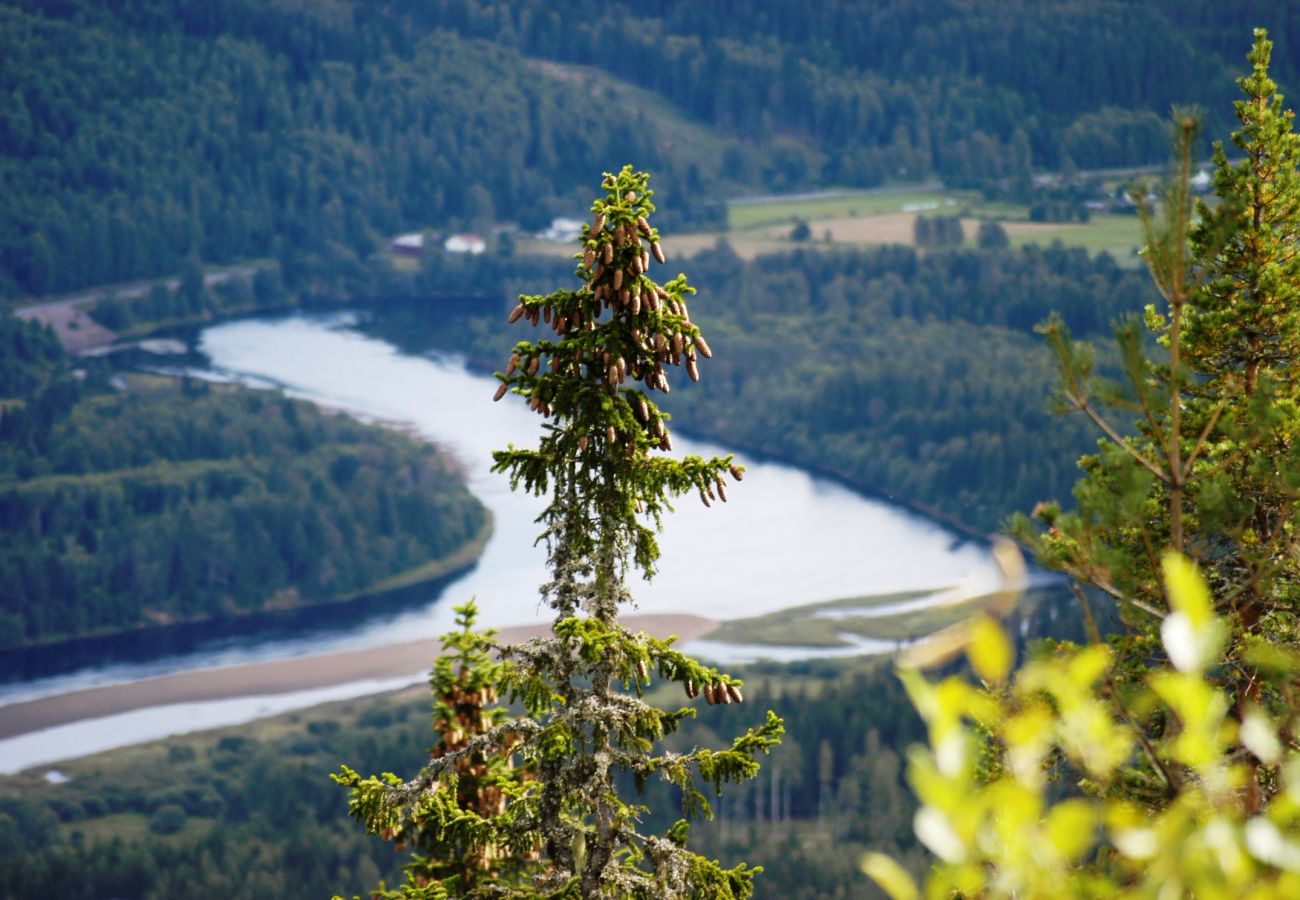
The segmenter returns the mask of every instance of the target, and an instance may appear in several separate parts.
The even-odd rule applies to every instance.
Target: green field
[[[981,201],[978,192],[949,190],[941,188],[924,188],[919,186],[837,191],[815,196],[796,195],[790,198],[767,198],[756,200],[737,200],[728,206],[728,226],[735,233],[788,223],[802,219],[813,225],[819,220],[865,217],[904,212],[956,212],[964,208],[972,208]]]
[[[1021,246],[1032,243],[1045,244],[1057,239],[1068,246],[1084,246],[1090,253],[1109,252],[1121,265],[1137,265],[1140,261],[1136,254],[1140,241],[1140,223],[1135,215],[1094,215],[1088,223],[1061,224],[1058,228],[1048,228],[1028,234],[1010,233],[1010,239],[1013,246]]]

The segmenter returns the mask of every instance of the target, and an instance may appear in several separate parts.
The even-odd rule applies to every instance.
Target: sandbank
[[[398,678],[429,670],[440,648],[433,638],[376,647],[272,661],[197,670],[86,689],[0,706],[0,740],[62,725],[163,705],[283,694],[363,681]],[[718,627],[718,621],[690,614],[639,614],[622,617],[624,626],[661,638],[675,634],[684,641],[702,637]],[[504,642],[522,641],[549,632],[549,625],[542,623],[502,628],[498,639]]]

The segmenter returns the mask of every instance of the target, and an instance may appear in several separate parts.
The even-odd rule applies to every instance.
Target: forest
[[[437,449],[404,436],[268,392],[143,374],[109,379],[103,364],[75,368],[46,330],[5,316],[0,322],[5,347],[4,408],[0,423],[0,525],[6,536],[0,555],[0,647],[343,599],[457,554],[482,536],[488,526],[485,509],[465,488],[461,475]]]
[[[482,230],[505,221],[533,230],[574,209],[588,174],[630,159],[656,173],[668,226],[717,226],[728,195],[937,178],[953,185],[1014,192],[1035,171],[1149,164],[1165,158],[1164,118],[1170,103],[1194,98],[1212,112],[1210,135],[1224,134],[1237,37],[1248,24],[1269,25],[1279,45],[1279,80],[1292,83],[1300,15],[1290,4],[1250,3],[1003,2],[985,9],[946,0],[897,0],[882,4],[825,3],[792,17],[784,2],[745,3],[722,15],[686,2],[571,4],[470,2],[310,5],[223,0],[198,4],[167,0],[11,0],[0,7],[0,78],[9,100],[0,111],[0,160],[7,190],[0,206],[0,296],[38,295],[175,273],[186,260],[217,263],[254,258],[365,258],[385,235],[418,228]],[[626,125],[606,127],[616,113]]]

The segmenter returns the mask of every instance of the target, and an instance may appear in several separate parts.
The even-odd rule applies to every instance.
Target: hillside
[[[291,2],[132,0],[121,2],[8,0],[0,9],[0,79],[10,99],[0,117],[0,163],[7,187],[0,208],[0,297],[41,294],[178,272],[185,260],[221,263],[274,255],[292,288],[305,260],[363,258],[390,234],[420,228],[487,231],[498,221],[536,230],[556,215],[579,213],[590,174],[630,161],[655,173],[668,227],[724,224],[723,196],[937,177],[952,185],[1018,193],[1035,170],[1151,163],[1166,156],[1164,117],[1171,102],[1194,100],[1214,111],[1209,133],[1223,135],[1232,80],[1250,24],[1270,27],[1284,61],[1300,30],[1300,15],[1289,4],[1015,2],[982,7],[954,0],[898,0],[871,4],[827,3],[797,10],[778,1],[742,4],[467,2],[305,5]],[[1295,65],[1278,72],[1284,85],[1295,82]]]
[[[271,393],[154,376],[118,376],[109,384],[107,370],[93,365],[74,370],[42,330],[4,318],[5,351],[0,358],[30,360],[26,366],[6,366],[4,413],[0,420],[0,525],[6,537],[0,553],[0,647],[307,605],[433,578],[472,560],[473,548],[488,526],[486,513],[442,452],[408,438]]]

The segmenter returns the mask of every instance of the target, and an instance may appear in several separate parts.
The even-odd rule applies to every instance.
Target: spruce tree
[[[336,779],[353,789],[351,809],[372,831],[415,834],[424,854],[441,858],[503,850],[516,862],[511,868],[482,866],[445,878],[430,870],[416,872],[398,897],[732,898],[750,896],[756,868],[723,866],[686,850],[690,819],[711,814],[705,789],[751,778],[758,772],[756,757],[778,743],[783,726],[774,713],[723,750],[656,751],[656,744],[696,708],[662,709],[643,700],[643,691],[657,679],[678,683],[690,700],[702,695],[709,704],[742,702],[741,682],[685,656],[666,641],[621,626],[620,610],[633,600],[628,579],[638,572],[650,578],[659,555],[656,535],[673,498],[695,492],[705,504],[726,499],[728,476],[740,481],[743,472],[729,457],[672,459],[657,452],[672,449],[666,414],[656,405],[651,392],[668,393],[671,367],[683,367],[693,381],[711,350],[688,312],[687,298],[694,293],[683,274],[661,285],[650,276],[651,260],[665,262],[645,173],[628,168],[606,174],[578,255],[578,287],[523,298],[508,318],[550,330],[548,337],[516,343],[494,399],[515,393],[547,421],[538,447],[497,450],[494,470],[510,475],[514,487],[550,498],[539,518],[550,572],[541,594],[556,613],[551,636],[497,649],[502,667],[485,681],[522,703],[525,716],[484,723],[483,730],[439,752],[415,779],[362,778],[347,768]],[[680,789],[683,817],[663,835],[641,834],[637,827],[643,808],[622,798],[628,783],[638,789],[657,776]],[[502,760],[508,756],[519,764],[487,776],[466,770],[465,760]],[[486,810],[474,800],[480,788],[498,791],[499,808]],[[477,779],[474,792],[461,789],[466,777]]]
[[[1128,321],[1119,328],[1119,351],[1126,382],[1115,386],[1093,377],[1091,349],[1072,340],[1058,319],[1044,327],[1062,369],[1062,405],[1089,414],[1107,434],[1096,454],[1081,461],[1084,476],[1075,488],[1076,510],[1064,515],[1051,503],[1036,510],[1048,530],[1039,534],[1022,519],[1016,527],[1045,563],[1114,598],[1124,616],[1125,634],[1113,641],[1121,654],[1114,699],[1123,706],[1124,685],[1139,682],[1149,668],[1165,665],[1160,637],[1171,625],[1160,561],[1167,549],[1188,556],[1204,575],[1230,633],[1218,672],[1238,718],[1259,703],[1279,713],[1279,729],[1290,730],[1289,690],[1270,677],[1268,660],[1296,645],[1300,582],[1296,500],[1300,493],[1300,388],[1294,372],[1300,347],[1300,223],[1299,142],[1268,73],[1271,45],[1261,29],[1250,54],[1252,73],[1238,81],[1246,97],[1235,105],[1241,126],[1232,136],[1242,161],[1232,164],[1221,145],[1214,152],[1218,205],[1192,204],[1188,185],[1197,124],[1190,114],[1176,113],[1178,160],[1158,211],[1145,213],[1146,259],[1165,304],[1146,311],[1145,325],[1163,351],[1153,359],[1141,321]],[[1136,772],[1130,790],[1159,806],[1178,792],[1178,771]],[[1277,782],[1275,774],[1255,765],[1243,796],[1251,807],[1259,805]],[[1132,435],[1125,435],[1104,414],[1106,405],[1139,413]],[[1156,715],[1144,725],[1155,738],[1174,724]]]

